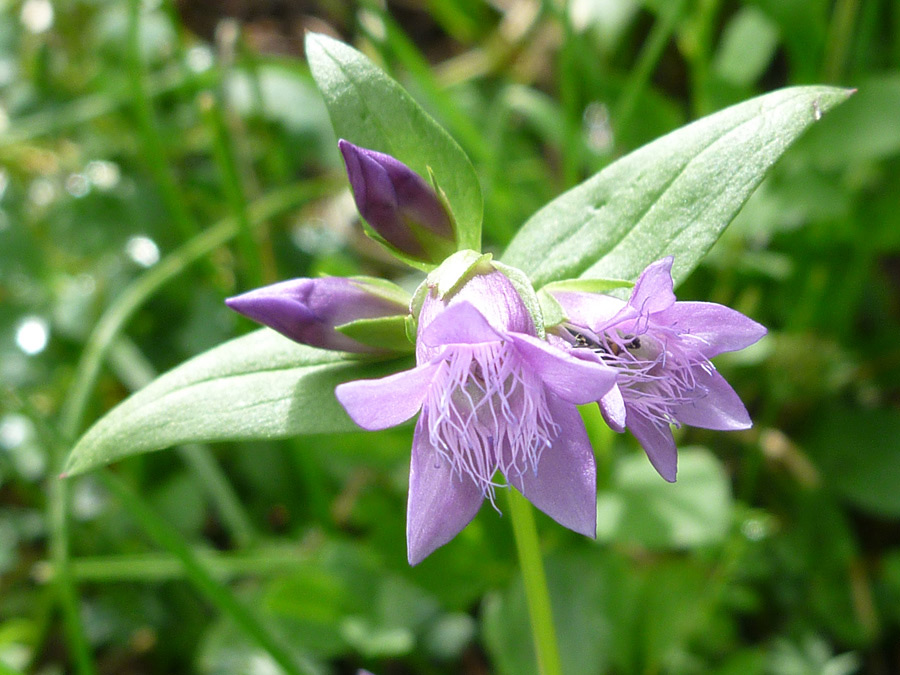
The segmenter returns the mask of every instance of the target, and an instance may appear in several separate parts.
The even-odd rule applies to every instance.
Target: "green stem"
[[[641,95],[646,87],[677,25],[677,20],[681,17],[684,0],[677,0],[671,4],[663,5],[660,11],[661,15],[655,22],[647,39],[642,48],[624,89],[613,111],[613,120],[616,129],[620,131],[628,127]]]
[[[199,232],[200,228],[188,209],[169,168],[164,151],[165,143],[157,125],[148,90],[141,58],[140,35],[140,26],[141,0],[131,0],[129,9],[127,66],[129,70],[129,81],[138,130],[142,145],[142,150],[169,214],[183,237],[187,239]]]
[[[250,223],[247,208],[246,191],[233,147],[229,139],[229,132],[221,106],[212,93],[204,91],[199,98],[199,104],[203,117],[212,137],[213,154],[222,182],[222,191],[238,226],[238,243],[244,269],[246,273],[244,280],[247,286],[256,287],[263,284],[263,277],[260,248]]]
[[[181,563],[187,577],[198,590],[223,613],[230,617],[241,629],[267,652],[288,675],[301,675],[318,672],[315,667],[291,651],[263,622],[255,613],[237,599],[227,587],[216,579],[179,534],[149,507],[124,481],[106,469],[96,474],[107,488],[119,499],[149,536],[175,556]]]
[[[510,512],[519,560],[523,579],[539,673],[543,675],[558,675],[562,673],[549,593],[541,555],[536,527],[530,503],[514,489],[508,489]]]
[[[58,600],[62,609],[64,630],[76,672],[80,675],[96,675],[91,651],[81,619],[77,587],[72,574],[70,562],[68,536],[68,486],[66,482],[58,479],[53,474],[50,479],[48,499],[48,515],[50,526],[50,555],[56,570],[55,583]],[[60,467],[61,453],[57,452],[55,466]]]
[[[177,447],[176,450],[194,474],[201,487],[208,495],[223,524],[228,531],[233,542],[240,548],[245,548],[253,544],[258,537],[252,521],[245,511],[238,496],[207,445],[191,444]],[[132,391],[138,390],[151,382],[158,374],[145,356],[132,341],[124,337],[119,337],[109,350],[108,361],[118,378]]]
[[[853,37],[859,6],[858,0],[836,0],[830,24],[824,59],[824,81],[832,83],[836,83],[841,79]]]
[[[68,534],[68,485],[55,477],[60,469],[65,455],[65,444],[61,442],[55,432],[27,400],[20,397],[12,390],[5,390],[2,407],[24,411],[35,424],[41,442],[48,448],[51,461],[51,476],[48,487],[47,512],[50,556],[56,572],[54,579],[54,593],[62,611],[63,627],[70,652],[74,662],[75,672],[79,675],[96,675],[91,649],[81,619],[77,587],[71,570]]]
[[[70,567],[75,578],[81,583],[117,583],[121,582],[150,583],[185,579],[186,571],[180,559],[170,553],[151,553],[106,555],[72,558]],[[286,574],[296,570],[298,564],[308,557],[307,551],[295,544],[285,545],[268,545],[249,551],[221,552],[204,549],[194,551],[194,556],[215,579],[224,582],[251,575],[255,578]],[[40,580],[56,578],[56,568],[52,564],[39,568]]]

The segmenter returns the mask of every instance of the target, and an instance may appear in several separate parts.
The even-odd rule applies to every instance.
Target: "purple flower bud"
[[[389,298],[383,287],[362,279],[350,279],[335,277],[301,278],[269,285],[226,300],[226,304],[232,309],[281,333],[291,339],[304,344],[327,349],[363,353],[382,351],[341,334],[336,328],[358,320],[407,315],[409,307],[403,302]]]
[[[339,147],[344,159],[358,211],[375,232],[396,250],[412,258],[427,262],[438,263],[456,250],[456,239],[452,221],[447,209],[433,188],[407,166],[390,155],[359,147],[345,140],[339,140]]]
[[[384,429],[409,419],[421,411],[413,439],[407,521],[408,562],[416,564],[455,536],[475,516],[485,498],[494,503],[495,489],[508,483],[562,525],[589,536],[595,536],[596,520],[595,466],[592,450],[576,405],[602,398],[615,384],[615,371],[603,364],[577,358],[536,337],[536,327],[518,291],[504,274],[490,267],[478,270],[455,290],[441,297],[430,281],[419,314],[415,368],[377,380],[361,380],[338,385],[336,397],[358,425],[369,430]],[[497,474],[504,476],[506,483],[498,482]]]

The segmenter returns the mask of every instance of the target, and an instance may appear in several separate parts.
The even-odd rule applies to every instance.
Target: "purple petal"
[[[765,327],[733,309],[716,303],[694,302],[677,302],[672,306],[653,318],[657,323],[671,327],[680,333],[696,339],[699,344],[697,348],[706,358],[711,358],[721,353],[739,350],[753,344],[763,337],[767,332]]]
[[[727,381],[715,369],[711,373],[700,369],[694,369],[698,386],[705,388],[708,392],[691,403],[673,407],[672,414],[682,424],[716,430],[737,430],[750,428],[752,423],[744,405]]]
[[[468,476],[453,474],[450,463],[433,448],[428,438],[428,432],[419,421],[414,436],[410,469],[407,520],[407,540],[409,565],[416,565],[436,549],[453,539],[476,515],[483,500],[482,492]]]
[[[476,274],[467,280],[453,295],[450,305],[465,302],[471,303],[497,330],[504,332],[509,331],[533,335],[537,334],[533,319],[515,287],[506,275],[496,269],[490,272]]]
[[[562,430],[552,446],[543,449],[536,471],[528,470],[520,475],[507,475],[507,480],[538,508],[563,526],[590,537],[596,537],[596,472],[593,452],[582,421],[576,407],[550,394],[547,400],[554,420]]]
[[[591,293],[562,291],[550,293],[560,303],[568,320],[574,325],[586,327],[594,331],[598,331],[613,320],[628,304],[623,301],[608,295]]]
[[[613,430],[620,433],[625,430],[627,416],[624,398],[618,386],[614,386],[599,402],[599,406],[604,419]]]
[[[669,425],[664,423],[657,423],[642,416],[633,414],[628,414],[628,428],[637,439],[645,451],[652,465],[667,482],[675,482],[677,470],[677,449]]]
[[[664,310],[675,304],[676,298],[673,289],[671,270],[674,258],[669,256],[651,264],[642,272],[636,283],[629,300],[629,304],[643,314],[653,314]]]
[[[385,429],[399,424],[413,417],[421,407],[427,393],[429,385],[440,363],[422,365],[379,379],[352,381],[336,386],[335,395],[350,417],[362,428],[371,431]]]
[[[580,359],[537,338],[525,335],[511,333],[507,336],[514,344],[517,351],[531,369],[538,375],[549,390],[567,402],[575,404],[584,404],[600,400],[616,383],[616,373],[614,369],[593,360]]]
[[[470,302],[459,302],[446,308],[420,331],[418,338],[425,346],[436,347],[449,344],[473,344],[500,341],[504,337],[494,329],[483,315]]]

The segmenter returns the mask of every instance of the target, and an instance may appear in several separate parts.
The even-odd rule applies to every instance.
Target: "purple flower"
[[[419,261],[438,263],[456,250],[456,238],[452,219],[448,210],[434,189],[406,165],[389,155],[359,147],[345,140],[339,140],[339,147],[344,159],[358,211],[375,232],[397,251]]]
[[[415,565],[452,538],[474,518],[485,497],[494,503],[498,472],[539,508],[567,528],[595,537],[596,523],[595,463],[589,440],[575,405],[598,400],[615,384],[615,372],[603,363],[576,358],[538,338],[535,324],[518,292],[503,273],[483,264],[441,297],[438,283],[430,283],[419,313],[415,368],[380,379],[349,382],[336,387],[337,398],[357,424],[368,430],[384,429],[405,422],[421,410],[413,439],[407,518],[408,560]]]
[[[709,361],[722,352],[739,350],[754,343],[767,333],[764,327],[736,311],[718,304],[699,302],[676,302],[671,274],[673,258],[669,257],[649,265],[640,276],[627,302],[605,295],[559,290],[549,292],[562,307],[567,320],[555,329],[555,342],[584,357],[614,367],[618,373],[617,385],[599,400],[601,411],[610,426],[621,433],[627,427],[641,443],[653,465],[664,479],[671,482],[676,479],[677,453],[670,426],[684,424],[718,430],[746,429],[752,425],[749,415],[736,393]]]
[[[226,304],[232,309],[279,332],[297,342],[321,348],[361,353],[371,353],[383,350],[344,335],[337,329],[360,320],[408,315],[408,307],[403,297],[393,293],[386,283],[376,279],[324,277],[313,279],[302,278],[269,285],[226,300]]]

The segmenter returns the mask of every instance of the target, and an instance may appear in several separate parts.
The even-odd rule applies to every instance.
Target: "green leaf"
[[[378,362],[355,360],[340,352],[332,352],[296,344],[269,329],[262,329],[230,341],[194,358],[165,374],[118,405],[92,426],[73,448],[63,471],[69,475],[78,474],[127,456],[189,442],[280,438],[292,435],[352,431],[357,428],[334,398],[335,385],[345,381],[380,376],[405,367],[403,362]]]
[[[623,457],[616,464],[612,490],[598,495],[598,540],[635,543],[650,548],[688,548],[720,542],[727,534],[732,515],[732,497],[729,481],[721,464],[715,456],[701,448],[684,448],[679,450],[677,483],[669,484],[660,477],[643,454],[634,454]]]
[[[314,77],[324,97],[336,134],[359,146],[389,154],[405,163],[427,181],[432,173],[446,196],[456,223],[459,249],[480,250],[482,213],[483,206],[480,185],[470,160],[451,136],[413,100],[405,90],[361,53],[345,44],[321,34],[309,33],[306,39],[306,54]]]
[[[820,86],[787,88],[738,104],[677,130],[613,163],[595,176],[549,203],[526,222],[501,259],[527,272],[537,287],[558,280],[577,277],[635,279],[648,264],[667,255],[675,255],[673,273],[676,283],[684,279],[706,253],[784,150],[812,123],[851,94],[849,90]]]

